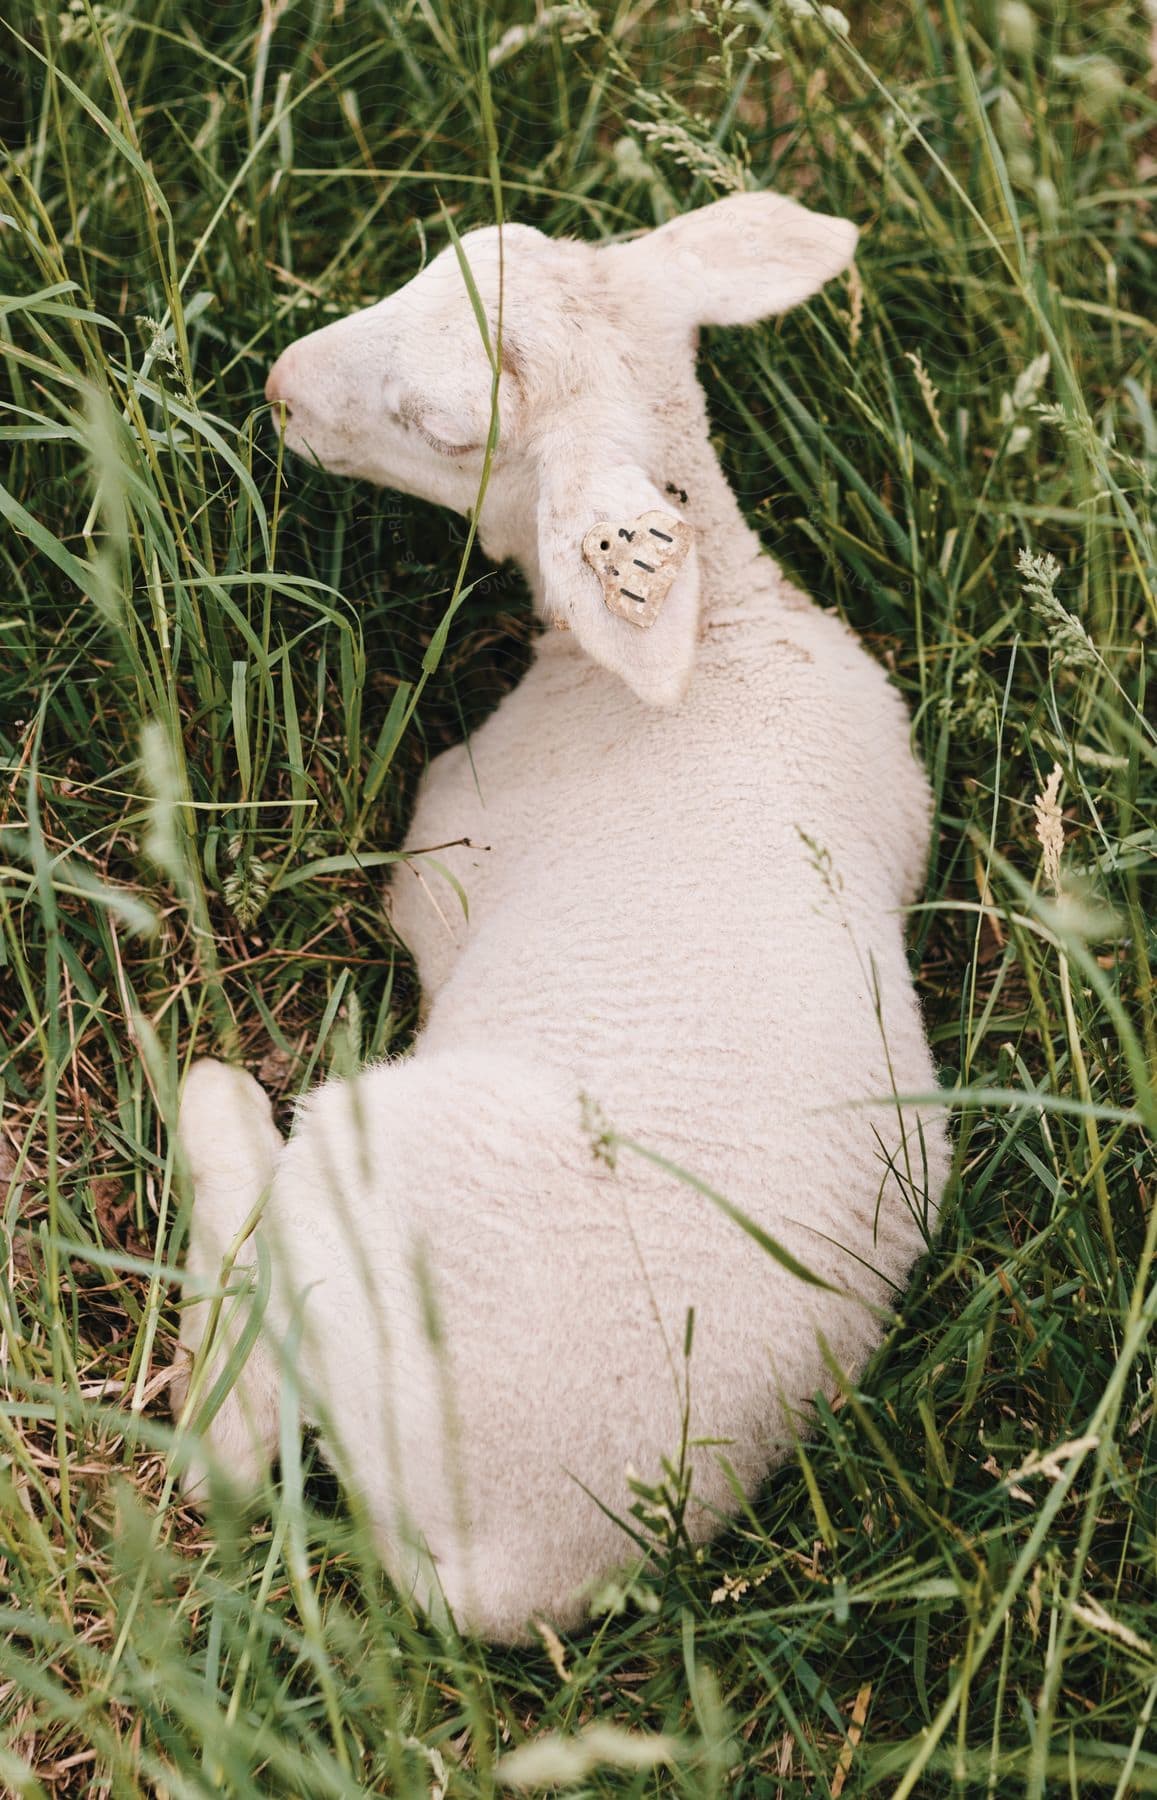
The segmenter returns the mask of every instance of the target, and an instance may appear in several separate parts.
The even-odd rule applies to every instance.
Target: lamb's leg
[[[238,1250],[230,1272],[222,1267],[239,1232],[271,1183],[283,1142],[273,1120],[269,1100],[259,1085],[245,1072],[208,1059],[197,1062],[186,1077],[178,1121],[179,1143],[193,1183],[194,1197],[187,1260],[190,1293],[219,1291],[222,1285],[242,1291],[255,1267],[259,1232],[253,1231]],[[279,1430],[279,1375],[276,1357],[259,1334],[235,1380],[179,1474],[184,1497],[198,1505],[206,1500],[211,1476],[221,1479],[239,1500],[257,1490],[275,1452]],[[244,1330],[252,1303],[232,1292],[220,1301],[212,1349],[197,1381],[200,1400],[206,1400]],[[177,1366],[170,1393],[174,1415],[182,1414],[197,1357],[214,1316],[210,1298],[183,1306]]]

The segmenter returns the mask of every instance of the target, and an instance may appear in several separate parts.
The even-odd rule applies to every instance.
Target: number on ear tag
[[[684,521],[656,509],[626,520],[598,522],[583,538],[583,555],[601,581],[605,603],[610,612],[642,628],[649,628],[655,622],[677,574],[689,554],[693,538],[692,528]]]

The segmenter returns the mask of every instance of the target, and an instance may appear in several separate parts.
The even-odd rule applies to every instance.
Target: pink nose
[[[265,394],[267,401],[277,409],[284,405],[287,412],[292,411],[290,387],[292,346],[278,358],[268,376],[265,386]]]

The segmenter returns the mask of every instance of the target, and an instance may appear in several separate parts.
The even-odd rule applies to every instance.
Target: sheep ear
[[[684,323],[715,325],[750,324],[804,302],[851,263],[859,229],[846,219],[813,212],[796,202],[775,193],[739,193],[679,217],[636,240],[611,249],[636,280],[647,282],[652,311],[678,311]]]
[[[699,614],[699,576],[693,532],[637,466],[619,465],[575,482],[553,456],[541,482],[538,512],[538,551],[546,621],[569,628],[592,660],[620,677],[644,703],[674,708],[685,694],[693,665]]]

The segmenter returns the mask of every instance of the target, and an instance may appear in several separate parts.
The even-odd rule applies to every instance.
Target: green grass
[[[0,956],[3,1401],[0,1416],[0,1792],[24,1795],[490,1795],[501,1755],[538,1734],[614,1727],[570,1778],[586,1793],[767,1796],[1135,1794],[1157,1792],[1157,1436],[1154,1354],[1157,755],[1149,648],[1156,625],[1157,101],[1142,7],[1123,4],[858,6],[847,39],[792,7],[602,8],[583,24],[430,0],[250,6],[151,0],[47,10],[19,0],[1,29],[0,458]],[[446,240],[443,203],[461,231],[492,218],[484,52],[514,22],[531,24],[491,71],[505,216],[591,237],[646,225],[744,181],[773,184],[864,224],[858,281],[753,334],[707,334],[702,359],[721,451],[746,508],[788,570],[860,630],[907,696],[937,797],[937,852],[911,948],[956,1130],[957,1176],[939,1239],[869,1373],[729,1533],[702,1555],[657,1539],[652,1572],[595,1630],[555,1650],[500,1652],[437,1637],[392,1596],[334,1485],[307,1451],[248,1530],[208,1530],[175,1503],[166,1471],[166,1392],[184,1217],[169,1135],[181,1071],[195,1051],[239,1055],[283,1098],[348,1058],[402,1049],[414,1025],[415,982],[384,930],[378,886],[426,758],[473,727],[522,671],[530,629],[524,587],[475,555],[440,659],[425,653],[451,602],[465,528],[420,504],[279,466],[257,408],[266,366],[291,336],[390,289]],[[1043,865],[1033,806],[1059,764],[1064,818],[1059,898]],[[1055,582],[1018,568],[1019,552],[1056,557]]]

